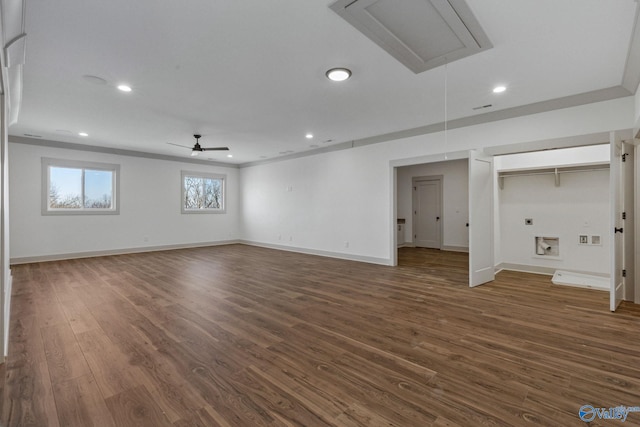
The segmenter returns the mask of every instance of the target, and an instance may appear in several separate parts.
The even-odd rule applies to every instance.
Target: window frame
[[[227,175],[225,174],[204,172],[188,171],[182,170],[180,183],[181,187],[180,195],[181,195],[180,205],[182,214],[226,214],[226,198],[227,194],[226,189]],[[220,180],[221,182],[222,195],[221,206],[220,208],[211,208],[187,209],[185,205],[185,177],[208,179]]]
[[[42,163],[41,176],[42,180],[41,191],[41,211],[42,215],[119,215],[120,211],[120,164],[114,164],[75,160],[71,160],[42,157]],[[79,208],[49,208],[50,184],[50,167],[82,169],[82,195],[84,199],[84,183],[85,170],[95,170],[112,172],[112,208],[85,208],[84,206]]]

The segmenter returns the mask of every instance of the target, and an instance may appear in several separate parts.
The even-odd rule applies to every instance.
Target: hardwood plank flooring
[[[467,254],[404,248],[399,251],[400,267],[387,267],[240,245],[224,246],[84,259],[14,266],[9,356],[5,365],[1,424],[7,426],[219,426],[223,427],[286,426],[585,426],[577,411],[587,403],[595,407],[640,406],[640,306],[624,303],[616,313],[608,312],[608,293],[552,285],[548,276],[509,272],[500,272],[494,282],[470,290],[467,285]],[[619,420],[594,420],[589,426],[622,425]],[[624,425],[640,425],[640,413],[630,413]]]

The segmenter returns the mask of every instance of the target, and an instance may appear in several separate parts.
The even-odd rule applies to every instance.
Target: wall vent
[[[469,7],[464,0],[338,0],[329,7],[362,33],[410,69],[417,74],[490,48],[492,44]]]

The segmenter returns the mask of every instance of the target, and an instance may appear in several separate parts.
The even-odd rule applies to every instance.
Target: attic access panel
[[[464,0],[338,0],[329,7],[361,32],[410,69],[417,74],[439,66],[471,55],[492,47],[491,43]]]

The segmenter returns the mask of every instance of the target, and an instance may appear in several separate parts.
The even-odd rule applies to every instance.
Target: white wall
[[[603,170],[562,174],[560,187],[556,187],[554,175],[521,176],[505,178],[504,187],[498,194],[500,199],[501,254],[503,263],[524,266],[532,266],[591,273],[608,274],[610,263],[609,249],[610,245],[609,220],[609,169]],[[535,236],[560,237],[560,260],[536,256],[534,240]],[[601,235],[602,245],[579,245],[579,235]],[[525,218],[533,218],[533,225],[525,225]]]
[[[238,169],[90,152],[22,144],[11,143],[9,147],[11,161],[9,170],[11,187],[10,202],[11,224],[11,259],[92,252],[122,250],[171,245],[183,245],[223,241],[237,239],[239,234],[239,196]],[[101,215],[41,216],[41,157],[111,163],[120,164],[120,215]],[[223,173],[227,175],[227,214],[181,214],[180,203],[181,170]]]
[[[425,157],[443,154],[443,133],[435,133],[284,161],[249,166],[242,169],[242,239],[265,245],[290,247],[294,249],[390,264],[393,260],[391,250],[395,251],[394,229],[395,187],[392,172],[394,167],[425,163]],[[451,130],[448,133],[448,152],[484,147],[523,143],[632,128],[634,119],[634,97],[620,99]]]
[[[244,238],[253,242],[303,249],[312,249],[348,255],[358,254],[373,262],[388,257],[387,243],[388,219],[388,164],[383,157],[378,158],[366,156],[367,149],[353,149],[242,169],[242,222],[244,226]],[[381,229],[371,229],[377,226]]]
[[[397,177],[397,217],[406,219],[404,241],[412,242],[413,229],[412,200],[412,178],[417,177],[443,175],[443,249],[459,249],[468,248],[469,238],[467,225],[468,221],[468,159],[463,159],[417,165],[398,168]]]

